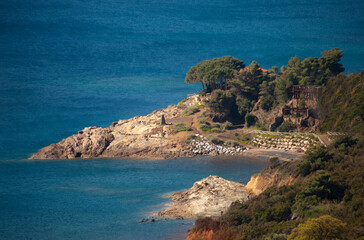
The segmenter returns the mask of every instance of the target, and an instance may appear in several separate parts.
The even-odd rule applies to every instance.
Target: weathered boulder
[[[38,153],[32,155],[30,159],[62,159],[81,158],[85,158],[96,157],[100,156],[109,145],[114,139],[112,132],[108,129],[97,127],[88,127],[72,136],[67,138],[56,144],[51,145],[41,149]]]
[[[191,218],[213,216],[219,216],[229,208],[232,202],[239,200],[244,201],[248,199],[248,194],[245,188],[245,185],[240,183],[227,180],[217,176],[210,176],[193,184],[192,188],[184,191],[174,193],[169,196],[174,202],[169,205],[171,207],[154,214],[155,216],[159,216],[176,218],[180,217]]]

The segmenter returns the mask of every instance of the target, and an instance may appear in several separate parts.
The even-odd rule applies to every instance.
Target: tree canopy
[[[325,85],[328,79],[344,71],[345,70],[339,62],[340,62],[342,55],[342,51],[337,48],[333,48],[335,49],[328,50],[321,53],[322,57],[319,58],[311,57],[302,60],[297,57],[292,57],[289,61],[287,65],[282,67],[281,71],[282,75],[278,80],[276,84],[275,92],[278,99],[282,102],[287,101],[291,96],[291,87],[294,85],[316,85],[318,86]]]
[[[199,63],[195,66],[191,67],[191,68],[187,73],[185,79],[185,83],[192,83],[201,82],[204,89],[209,89],[213,90],[218,89],[227,89],[227,80],[232,78],[234,75],[234,73],[245,67],[244,62],[236,58],[229,56],[223,56],[225,57],[215,58],[210,60],[206,60]]]

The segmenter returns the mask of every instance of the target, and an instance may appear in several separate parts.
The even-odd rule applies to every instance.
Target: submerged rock
[[[194,183],[191,189],[174,193],[169,196],[174,202],[170,204],[170,208],[166,209],[152,215],[159,216],[177,218],[184,218],[209,217],[219,216],[229,208],[232,202],[238,201],[244,201],[248,199],[248,194],[245,188],[245,185],[240,183],[227,180],[217,176],[211,176]]]

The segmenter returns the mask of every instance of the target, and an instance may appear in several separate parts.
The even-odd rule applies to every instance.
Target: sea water
[[[58,160],[46,161],[0,161],[0,239],[182,239],[186,237],[189,229],[193,224],[193,220],[168,220],[160,219],[155,222],[138,223],[137,221],[165,208],[164,204],[171,201],[163,196],[169,193],[190,188],[194,182],[211,175],[217,175],[227,179],[247,183],[251,174],[259,172],[266,163],[267,158],[207,158],[177,159],[169,160],[130,160],[122,159],[72,160],[62,161]]]
[[[149,113],[156,109],[177,103],[187,95],[200,91],[200,84],[183,84],[185,74],[190,67],[205,59],[227,55],[235,56],[248,64],[254,59],[264,68],[285,65],[290,57],[295,56],[302,58],[313,56],[319,57],[322,51],[336,47],[343,50],[342,62],[348,73],[360,71],[364,65],[364,1],[283,0],[279,1],[173,0],[110,1],[40,0],[1,0],[0,5],[0,169],[0,239],[105,239],[155,239],[174,238],[176,233],[184,233],[189,223],[161,222],[155,225],[150,223],[138,225],[134,222],[167,201],[160,195],[192,186],[193,182],[211,174],[219,174],[232,180],[247,179],[252,172],[258,171],[264,166],[241,163],[235,163],[224,168],[225,174],[205,160],[137,161],[124,160],[30,161],[24,160],[40,148],[61,140],[88,126],[106,127],[115,121]],[[189,169],[189,164],[198,168]]]

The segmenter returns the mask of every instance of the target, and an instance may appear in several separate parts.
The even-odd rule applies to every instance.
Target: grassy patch
[[[185,116],[189,116],[194,114],[200,111],[199,108],[195,107],[196,106],[192,106],[190,107],[189,107],[183,111],[182,115]]]
[[[174,126],[174,132],[176,133],[186,131],[191,131],[192,129],[190,127],[183,123],[179,123],[175,125]]]

